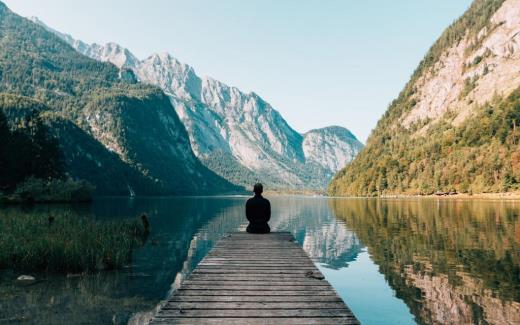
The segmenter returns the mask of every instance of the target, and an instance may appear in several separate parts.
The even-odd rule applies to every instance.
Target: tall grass
[[[83,218],[67,213],[49,216],[50,215],[9,214],[0,216],[0,268],[7,268],[21,270],[64,272],[90,272],[103,269],[115,269],[120,268],[131,259],[133,250],[143,242],[146,232],[139,221],[96,221],[91,219]]]

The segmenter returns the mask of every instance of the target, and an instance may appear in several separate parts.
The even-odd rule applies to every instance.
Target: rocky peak
[[[195,73],[192,67],[182,63],[168,53],[164,52],[154,54],[142,61],[136,68],[136,72],[142,81],[160,86],[167,94],[176,96],[182,99],[188,100],[193,98],[197,99],[200,98],[201,86],[201,80]]]
[[[313,161],[327,168],[335,173],[348,164],[363,147],[362,143],[358,141],[356,137],[347,129],[337,126],[332,126],[323,128],[312,130],[304,134],[303,144],[303,149],[306,159]]]
[[[443,117],[448,111],[453,114],[452,123],[457,126],[473,113],[473,109],[491,100],[494,95],[506,96],[520,86],[520,0],[505,0],[502,5],[492,16],[487,25],[477,32],[475,36],[468,30],[462,40],[447,48],[436,63],[422,73],[413,87],[417,90],[411,99],[415,102],[414,107],[401,118],[401,124],[409,129],[414,123],[431,120],[420,132],[424,134],[429,126]]]
[[[125,48],[113,42],[110,42],[104,45],[91,44],[90,49],[91,52],[87,56],[91,57],[100,61],[110,62],[120,68],[134,68],[140,61],[129,51]]]
[[[302,146],[304,137],[292,128],[274,108],[254,92],[245,93],[236,88],[209,77],[199,78],[192,67],[179,61],[168,53],[156,53],[139,62],[128,50],[112,43],[101,46],[95,44],[85,47],[80,43],[72,41],[66,35],[57,33],[80,52],[98,60],[111,62],[121,68],[126,67],[131,69],[140,81],[160,87],[169,97],[188,132],[191,145],[197,157],[218,174],[226,177],[237,184],[247,184],[256,179],[266,180],[266,185],[279,188],[318,188],[323,189],[335,170],[353,157],[361,147],[357,140],[349,142],[339,131],[340,138],[333,140],[334,133],[329,132],[328,137],[322,136],[321,140],[314,140],[313,132],[307,136],[307,148]],[[326,143],[330,146],[339,146],[320,153],[321,146]],[[324,157],[330,154],[340,156]]]

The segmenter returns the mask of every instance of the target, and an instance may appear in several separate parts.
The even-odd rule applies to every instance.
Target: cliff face
[[[376,195],[402,193],[415,194],[428,194],[437,191],[456,190],[462,192],[506,191],[519,188],[520,178],[518,161],[516,128],[518,124],[518,98],[520,83],[520,0],[476,0],[464,15],[445,31],[429,51],[398,98],[393,102],[371,135],[363,152],[346,168],[337,174],[328,191],[333,195]]]
[[[474,113],[475,108],[492,100],[493,96],[507,97],[511,92],[520,86],[520,1],[512,0],[504,2],[483,27],[474,36],[467,30],[465,36],[457,43],[446,49],[437,62],[429,69],[420,75],[414,86],[417,92],[409,97],[416,102],[415,106],[398,120],[404,127],[409,127],[414,123],[429,122],[419,130],[425,135],[429,125],[433,124],[448,112],[452,112],[453,116],[449,120],[454,125],[462,124],[468,116]]]
[[[236,88],[207,77],[202,78],[197,75],[192,67],[180,62],[174,57],[167,53],[154,54],[143,60],[139,60],[128,50],[114,43],[104,45],[86,44],[62,33],[52,30],[36,18],[31,19],[56,34],[81,53],[97,60],[110,62],[120,68],[120,74],[130,71],[141,82],[158,86],[168,95],[177,113],[188,132],[191,145],[197,157],[211,170],[235,184],[248,185],[257,180],[263,181],[270,189],[324,190],[334,173],[355,157],[362,145],[350,131],[340,127],[332,127],[311,131],[303,135],[295,131],[274,108],[255,93],[245,93]]]
[[[11,12],[3,4],[0,13],[0,92],[29,98],[44,105],[50,131],[58,137],[65,162],[66,173],[75,178],[82,178],[96,185],[98,194],[180,194],[213,193],[233,190],[237,188],[216,175],[201,164],[192,152],[188,135],[171,105],[169,98],[157,87],[136,83],[134,75],[121,71],[112,64],[96,61],[77,52],[60,38],[38,25]]]

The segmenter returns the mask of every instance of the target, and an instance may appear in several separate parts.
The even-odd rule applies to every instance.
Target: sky
[[[142,59],[155,52],[169,52],[179,60],[192,66],[199,76],[209,76],[247,92],[254,91],[277,109],[292,127],[300,132],[331,125],[338,125],[350,129],[363,143],[392,100],[397,96],[428,49],[444,30],[470,6],[469,0],[227,0],[3,0],[13,11],[23,16],[36,16],[53,28],[89,43],[117,42]]]

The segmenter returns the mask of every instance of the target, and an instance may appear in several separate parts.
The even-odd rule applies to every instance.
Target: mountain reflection
[[[333,286],[361,313],[373,300],[362,289],[372,285],[372,294],[382,295],[392,308],[400,304],[399,313],[412,313],[419,324],[486,324],[520,324],[520,204],[511,202],[412,200],[338,199],[299,197],[272,197],[273,216],[270,223],[273,231],[290,231],[314,261],[329,269]],[[221,237],[229,231],[243,231],[247,224],[244,215],[244,197],[220,198],[149,198],[96,200],[93,206],[41,206],[30,209],[6,208],[0,214],[30,214],[35,218],[47,218],[49,214],[67,213],[82,218],[95,218],[101,220],[135,217],[145,212],[153,228],[148,242],[136,251],[132,263],[120,271],[70,277],[50,274],[34,274],[43,281],[28,287],[18,286],[15,280],[20,272],[0,271],[0,320],[8,320],[12,323],[84,323],[111,324],[116,320],[121,323],[141,324],[152,315],[155,309],[192,271]],[[376,285],[356,277],[359,289],[354,296],[343,274],[368,266],[358,263],[360,254],[367,250],[370,255],[370,263],[385,277]],[[388,318],[398,310],[390,309]]]
[[[371,256],[399,298],[404,300],[420,324],[520,324],[520,221],[519,217],[520,205],[510,202],[426,200],[332,200],[330,204],[336,216],[344,221],[347,227],[355,232],[362,243],[366,245]]]
[[[273,216],[270,224],[273,231],[289,231],[293,233],[298,241],[313,260],[323,264],[327,267],[336,269],[347,266],[349,262],[354,261],[362,247],[354,232],[344,227],[343,222],[339,222],[333,217],[327,200],[319,199],[313,200],[308,198],[290,197],[276,197],[271,199],[273,208]],[[244,231],[247,225],[244,215],[244,209],[242,201],[222,211],[200,228],[198,232],[194,235],[189,250],[200,258],[192,260],[188,269],[194,268],[219,238],[229,231]]]

